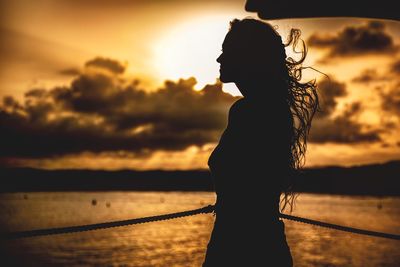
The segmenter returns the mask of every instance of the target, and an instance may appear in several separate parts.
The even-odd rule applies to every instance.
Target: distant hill
[[[161,191],[214,191],[211,175],[207,170],[179,171],[136,171],[128,170],[114,171],[92,170],[47,170],[28,168],[1,168],[0,173],[0,192],[9,192],[48,191],[110,191],[114,190]],[[370,195],[393,195],[400,196],[400,161],[393,161],[385,163],[348,167],[337,167],[337,166],[306,169],[299,175],[294,190],[300,192],[307,192],[337,194]]]
[[[383,164],[376,164],[347,167],[339,167],[335,166],[329,167],[306,169],[300,176],[296,185],[296,191],[307,192],[314,192],[336,194],[374,195],[395,195],[400,196],[400,161],[391,161]]]
[[[160,171],[162,170],[146,171],[122,170],[116,171],[94,170],[47,170],[28,168],[5,168],[0,169],[1,183],[1,191],[99,191],[127,190],[150,191],[213,191],[213,183],[209,172],[204,170],[182,171]]]

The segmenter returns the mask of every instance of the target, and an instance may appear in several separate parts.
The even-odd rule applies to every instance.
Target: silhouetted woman
[[[278,218],[281,192],[283,193],[282,210],[288,203],[291,208],[294,200],[294,194],[291,190],[292,180],[296,170],[301,167],[305,155],[307,136],[313,116],[318,107],[318,99],[314,80],[301,84],[301,65],[306,55],[305,42],[299,61],[286,57],[285,46],[292,45],[294,52],[300,35],[300,30],[292,29],[286,44],[282,44],[282,39],[272,26],[259,20],[249,19],[231,21],[231,27],[222,45],[222,53],[217,60],[220,64],[220,80],[225,83],[234,82],[244,97],[232,104],[229,113],[228,126],[221,137],[218,145],[211,154],[208,164],[214,180],[217,196],[215,225],[208,246],[204,266],[292,266],[292,258],[285,238],[283,222]]]

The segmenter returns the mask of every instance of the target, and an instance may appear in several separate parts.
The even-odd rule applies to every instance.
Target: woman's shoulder
[[[234,112],[240,110],[246,105],[245,100],[243,97],[239,99],[233,103],[230,109],[230,112]]]
[[[255,117],[264,116],[266,111],[267,111],[266,108],[265,103],[258,103],[254,101],[250,101],[244,98],[241,98],[235,102],[234,103],[231,107],[229,113],[230,116],[251,117]]]
[[[240,119],[244,115],[246,108],[246,104],[244,98],[241,98],[232,104],[232,105],[229,110],[229,122],[236,121]]]

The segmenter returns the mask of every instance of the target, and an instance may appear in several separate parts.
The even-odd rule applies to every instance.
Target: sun
[[[221,52],[221,47],[225,36],[229,28],[229,21],[233,20],[232,16],[215,15],[211,16],[203,16],[177,25],[163,35],[154,46],[155,61],[155,65],[159,76],[165,79],[171,79],[175,80],[181,78],[195,77],[198,83],[194,89],[201,89],[206,84],[214,83],[219,76],[219,64],[215,61]],[[235,95],[239,94],[237,88],[232,84],[224,85],[224,90]]]

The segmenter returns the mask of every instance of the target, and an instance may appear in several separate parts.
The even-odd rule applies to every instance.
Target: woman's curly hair
[[[312,120],[315,114],[319,109],[319,101],[317,91],[316,79],[301,83],[303,66],[302,66],[307,54],[307,49],[304,41],[301,39],[302,48],[301,52],[297,52],[296,49],[301,33],[299,29],[291,29],[287,42],[284,45],[285,47],[292,46],[292,49],[295,53],[301,53],[301,59],[296,60],[291,57],[286,57],[287,74],[288,96],[287,100],[291,111],[293,122],[293,131],[291,143],[290,168],[291,172],[288,185],[285,189],[284,193],[282,210],[285,209],[286,205],[290,203],[290,210],[292,211],[296,195],[293,191],[294,181],[295,174],[302,168],[305,162],[305,157],[307,146],[307,142]]]
[[[280,79],[280,84],[285,88],[279,88],[286,99],[287,107],[290,111],[292,128],[290,144],[289,167],[288,165],[289,173],[287,178],[283,180],[281,189],[284,194],[281,200],[281,210],[284,210],[288,204],[292,212],[297,195],[293,190],[296,176],[303,166],[305,162],[308,135],[311,127],[311,123],[314,115],[319,108],[319,103],[317,91],[316,80],[302,82],[302,70],[309,67],[303,67],[302,65],[307,55],[307,48],[304,41],[300,39],[301,33],[300,29],[291,29],[286,42],[284,44],[281,37],[274,27],[267,23],[251,18],[246,18],[241,20],[235,18],[230,24],[230,32],[237,32],[242,36],[253,49],[248,49],[253,53],[263,62],[268,62],[269,68],[264,64],[266,71],[269,71],[269,77]],[[301,54],[300,59],[296,60],[291,57],[287,57],[285,47],[291,47],[294,54]],[[301,40],[301,51],[295,50]]]

